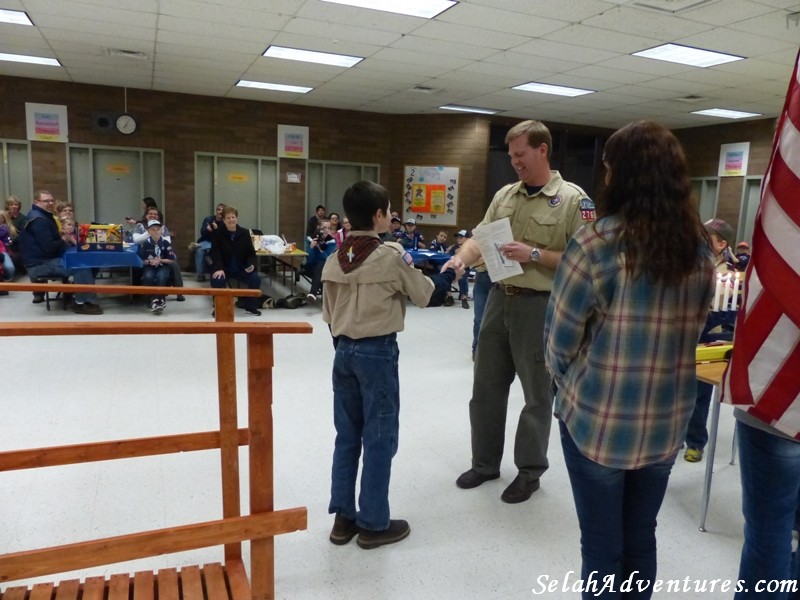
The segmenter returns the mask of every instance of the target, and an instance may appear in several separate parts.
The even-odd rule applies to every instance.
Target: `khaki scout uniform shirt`
[[[333,337],[343,335],[355,339],[385,335],[403,330],[406,295],[419,307],[426,307],[434,290],[434,283],[402,258],[406,251],[398,243],[385,242],[371,253],[361,265],[349,273],[344,273],[338,262],[338,251],[327,259],[322,271],[323,289],[323,320],[330,325]],[[349,237],[362,236],[380,237],[373,231],[351,231]]]
[[[536,195],[528,196],[524,182],[519,182],[505,186],[496,193],[480,226],[509,217],[514,240],[541,249],[563,251],[568,241],[584,223],[594,220],[594,204],[579,186],[563,180],[558,171],[551,171],[553,177]],[[522,274],[503,279],[501,283],[543,291],[551,291],[556,271],[535,262],[520,263],[523,270]]]

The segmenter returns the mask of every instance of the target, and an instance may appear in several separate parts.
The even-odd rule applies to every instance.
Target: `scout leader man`
[[[475,360],[473,391],[470,407],[472,466],[457,479],[456,484],[463,489],[470,489],[500,477],[509,389],[515,375],[519,375],[526,404],[519,415],[513,458],[519,474],[500,496],[505,503],[518,503],[527,500],[539,487],[539,479],[548,467],[547,452],[552,416],[553,396],[544,363],[544,320],[555,271],[567,242],[584,223],[594,220],[594,204],[580,187],[563,180],[558,172],[550,170],[549,161],[552,145],[551,133],[542,122],[528,120],[515,125],[506,136],[511,161],[521,181],[504,186],[494,197],[480,226],[508,217],[510,221],[514,241],[501,247],[504,256],[520,263],[524,273],[494,283],[490,291],[481,325]],[[466,239],[454,261],[469,266],[481,260],[480,249],[474,239]]]

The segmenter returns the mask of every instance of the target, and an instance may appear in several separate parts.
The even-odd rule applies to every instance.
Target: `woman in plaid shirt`
[[[656,521],[672,466],[683,441],[695,399],[695,348],[712,299],[714,274],[707,239],[692,199],[686,158],[678,141],[669,130],[653,122],[641,121],[629,124],[612,135],[605,146],[606,185],[597,202],[597,221],[580,229],[568,243],[558,269],[548,308],[545,332],[547,365],[556,389],[555,408],[581,532],[582,573],[585,598],[593,597],[605,584],[610,597],[627,597],[623,583],[632,577],[634,593],[638,592],[637,579],[645,590],[636,598],[649,598],[656,573]]]

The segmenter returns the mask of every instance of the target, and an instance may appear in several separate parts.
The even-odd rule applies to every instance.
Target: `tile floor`
[[[409,305],[405,331],[399,335],[402,404],[400,446],[395,460],[390,499],[393,515],[410,521],[412,535],[400,544],[370,551],[360,550],[353,541],[345,547],[331,545],[327,538],[333,519],[327,513],[330,462],[334,435],[331,416],[330,370],[333,352],[320,307],[265,311],[261,319],[311,322],[313,335],[277,336],[274,384],[276,508],[308,506],[308,530],[278,537],[276,544],[276,597],[283,599],[468,599],[577,598],[578,594],[560,589],[565,579],[571,584],[580,568],[579,533],[555,426],[551,434],[550,468],[532,499],[520,505],[503,504],[498,496],[515,474],[510,450],[504,461],[501,479],[465,492],[453,483],[470,462],[468,407],[473,373],[470,351],[472,312],[456,306],[421,310]],[[75,337],[47,339],[4,338],[5,358],[0,448],[8,449],[212,428],[215,418],[214,344],[201,338]],[[210,451],[183,455],[22,472],[0,473],[0,553],[215,518],[219,513],[216,455]],[[728,465],[733,425],[730,407],[723,406],[707,534],[697,531],[705,463],[676,462],[659,520],[659,577],[689,582],[736,578],[742,529],[738,467]],[[131,306],[125,298],[103,297],[104,316],[82,317],[32,304],[28,292],[0,297],[0,312],[5,320],[210,320],[210,299],[190,296],[181,304],[170,298],[163,316],[152,317],[143,304]],[[215,548],[66,574],[59,579],[221,560],[221,550]],[[522,393],[516,383],[511,390],[507,440],[512,440]],[[655,594],[655,598],[730,598],[730,593],[687,591]],[[555,593],[535,594],[543,580],[559,582]],[[244,370],[244,352],[240,342],[236,360]],[[243,411],[246,390],[240,386],[239,401]],[[237,310],[236,319],[255,319]]]

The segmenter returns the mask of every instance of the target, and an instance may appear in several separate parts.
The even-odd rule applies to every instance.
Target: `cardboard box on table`
[[[122,225],[116,224],[80,224],[79,229],[79,239],[77,251],[123,251],[123,230]]]

